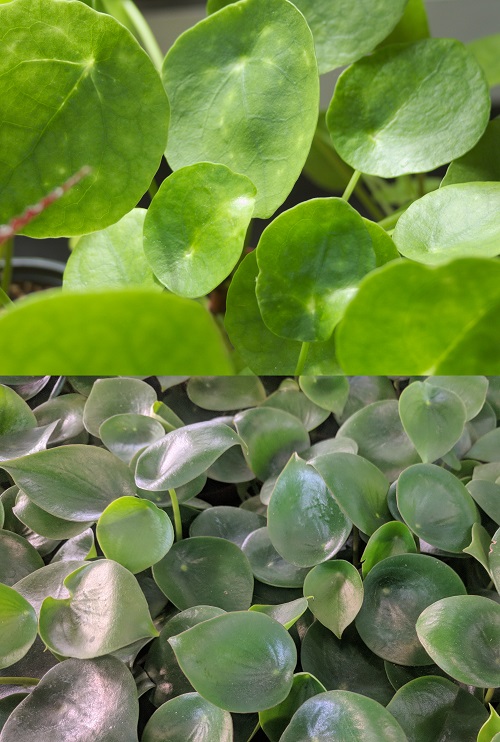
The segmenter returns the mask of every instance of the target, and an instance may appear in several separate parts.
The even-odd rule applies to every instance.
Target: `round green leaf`
[[[491,462],[495,462],[500,461],[500,455],[498,449],[498,445],[500,438],[500,429],[497,428],[480,437],[474,444],[467,454],[469,456],[480,461]]]
[[[302,14],[287,0],[247,0],[239,5],[228,7],[199,23],[179,37],[167,55],[163,68],[163,80],[172,109],[166,157],[173,170],[199,162],[219,162],[248,177],[257,188],[255,217],[268,218],[282,204],[298,177],[305,162],[316,126],[319,97],[318,75],[312,35]]]
[[[375,256],[370,235],[360,215],[344,200],[337,198],[308,200],[278,216],[264,231],[256,250],[259,272],[256,288],[256,295],[264,323],[275,334],[304,342],[325,341],[329,339],[362,277],[375,268]]]
[[[361,558],[362,564],[362,573],[364,578],[368,574],[375,565],[384,559],[392,556],[410,553],[416,553],[417,549],[414,536],[406,524],[396,521],[392,521],[382,525],[371,535],[369,540],[365,547]]]
[[[92,525],[93,521],[73,522],[56,517],[45,511],[30,500],[24,492],[20,491],[16,499],[16,504],[12,510],[16,517],[29,528],[36,533],[47,538],[54,539],[68,539],[81,533]]]
[[[250,607],[253,590],[253,576],[249,561],[236,545],[225,539],[203,536],[190,538],[176,543],[161,561],[154,565],[153,570],[154,579],[162,591],[180,611],[198,605],[212,605],[228,611],[246,610]]]
[[[255,373],[270,375],[283,374],[293,374],[297,366],[301,349],[301,342],[276,336],[263,322],[255,292],[255,284],[258,273],[255,250],[244,258],[233,277],[227,296],[227,308],[225,318],[225,326],[231,341],[240,355]],[[306,373],[329,374],[338,372],[338,366],[335,359],[333,337],[325,343],[315,343],[311,346],[307,359],[305,369]]]
[[[409,742],[441,742],[446,739],[464,742],[476,742],[478,733],[487,715],[485,708],[479,700],[446,678],[431,676],[414,679],[398,691],[386,708],[397,720],[406,734]]]
[[[489,119],[490,101],[488,88],[483,72],[472,55],[461,43],[451,39],[424,39],[417,42],[388,46],[355,63],[341,75],[327,114],[327,123],[337,152],[351,167],[366,173],[383,177],[394,177],[407,173],[428,171],[461,156],[475,145],[485,130]],[[398,87],[394,88],[394,79],[398,79]]]
[[[462,401],[454,392],[439,388],[425,382],[412,382],[402,393],[399,402],[399,412],[404,429],[412,442],[424,463],[434,461],[449,452],[462,435],[466,421],[466,410]]]
[[[259,405],[266,399],[266,392],[261,380],[257,376],[250,375],[246,376],[216,377],[197,377],[189,379],[186,390],[189,398],[192,402],[203,409],[219,411],[227,411],[238,410]]]
[[[397,486],[397,504],[402,517],[414,533],[431,545],[448,552],[461,552],[471,542],[471,530],[474,523],[480,522],[480,518],[473,500],[464,485],[451,472],[432,464],[417,464],[406,469],[399,478]]]
[[[92,173],[35,220],[26,231],[36,237],[77,235],[103,228],[115,222],[132,209],[147,190],[158,167],[166,142],[169,117],[169,106],[156,71],[147,55],[124,27],[108,15],[96,12],[82,3],[71,5],[50,0],[24,0],[15,4],[0,5],[0,26],[9,45],[9,54],[4,55],[0,69],[0,94],[5,101],[2,129],[2,149],[10,155],[4,162],[0,184],[0,222],[4,223],[40,199],[83,166],[92,166]],[[74,31],[92,28],[92,34]]]
[[[79,568],[64,579],[64,585],[70,594],[69,598],[57,599],[50,597],[45,598],[40,611],[39,632],[43,641],[51,650],[59,655],[87,659],[109,654],[140,639],[150,639],[158,634],[151,620],[146,600],[135,578],[127,569],[114,561],[100,560]]]
[[[266,614],[282,625],[288,630],[292,627],[305,612],[309,606],[306,598],[300,598],[283,604],[271,605],[255,604],[250,607],[249,611],[255,611]]]
[[[227,539],[240,547],[250,533],[266,525],[266,521],[263,516],[243,509],[229,506],[214,506],[200,513],[190,526],[190,537],[209,536]]]
[[[8,471],[21,490],[38,506],[56,517],[81,522],[97,519],[110,502],[123,495],[135,495],[133,477],[126,465],[110,453],[99,448],[82,445],[69,445],[43,451],[18,459],[2,463],[2,467]]]
[[[37,427],[37,420],[34,414],[28,405],[17,392],[7,386],[0,384],[0,436],[10,435],[27,430]]]
[[[431,192],[412,204],[399,219],[394,232],[393,238],[397,248],[401,254],[415,261],[428,264],[439,264],[460,257],[494,257],[500,253],[500,227],[495,216],[500,207],[500,183],[461,183]]]
[[[292,687],[288,696],[282,703],[274,707],[260,712],[259,715],[259,721],[262,728],[270,742],[279,742],[281,736],[294,714],[302,705],[305,701],[314,696],[325,691],[324,686],[313,676],[307,673],[299,673],[294,675]]]
[[[407,554],[387,558],[375,565],[364,581],[364,600],[363,605],[356,619],[356,627],[362,639],[373,652],[384,659],[403,665],[422,665],[431,664],[428,653],[421,646],[415,628],[417,618],[427,606],[442,598],[464,594],[465,588],[461,580],[453,569],[444,563],[433,557],[420,554]]]
[[[89,660],[69,659],[57,665],[46,673],[40,682],[12,713],[2,730],[2,742],[37,742],[52,739],[62,742],[75,742],[75,733],[79,742],[137,742],[137,725],[139,713],[136,685],[130,672],[123,663],[112,656]]]
[[[264,614],[256,612],[236,612],[217,617],[199,624],[169,640],[174,650],[181,668],[199,694],[221,708],[238,713],[248,713],[270,708],[284,701],[291,689],[297,657],[294,643],[286,630],[278,623]],[[198,651],[203,645],[203,652]],[[231,652],[226,651],[231,646]]]
[[[318,471],[340,507],[350,520],[365,533],[371,534],[383,523],[391,519],[389,510],[387,506],[387,494],[389,483],[380,470],[369,461],[355,454],[338,452],[317,456],[311,462],[313,467]]]
[[[299,377],[300,387],[306,396],[317,405],[337,415],[341,415],[345,406],[349,393],[349,382],[344,376],[312,376],[308,375]]]
[[[185,742],[191,738],[197,742],[233,742],[233,727],[231,715],[203,698],[197,693],[187,693],[171,700],[161,706],[150,718],[141,737],[141,742]]]
[[[316,566],[308,574],[304,582],[304,596],[311,596],[309,603],[310,610],[319,621],[333,632],[337,638],[341,639],[343,631],[355,618],[361,608],[363,601],[363,584],[358,571],[351,563],[343,560],[334,560]]]
[[[275,549],[269,537],[268,529],[264,527],[256,530],[250,534],[242,544],[242,550],[249,560],[254,576],[263,583],[274,586],[287,588],[302,587],[308,568],[300,567],[285,560]]]
[[[341,427],[338,433],[339,437],[346,436],[354,440],[358,445],[359,455],[369,460],[385,474],[392,483],[404,469],[410,465],[419,461],[418,455],[402,425],[397,400],[382,400],[363,407],[348,418]]]
[[[205,472],[223,453],[233,446],[241,443],[240,437],[227,425],[216,420],[187,425],[172,431],[148,447],[138,458],[136,468],[136,483],[142,490],[165,491],[186,484]]]
[[[0,530],[0,583],[11,586],[27,575],[44,566],[42,558],[32,545],[24,538],[17,534],[7,530]]]
[[[317,742],[329,742],[333,739],[355,739],[359,742],[407,742],[405,734],[393,716],[380,704],[372,699],[347,691],[337,690],[319,694],[305,702],[295,714],[279,742],[307,742],[313,739]]]
[[[210,479],[221,482],[232,483],[243,483],[251,481],[254,477],[253,472],[250,470],[246,461],[241,447],[232,447],[222,454],[207,470],[206,474]]]
[[[496,118],[489,123],[483,135],[474,148],[460,158],[451,163],[440,186],[447,186],[451,184],[486,181],[500,181],[500,118]]]
[[[37,635],[37,616],[32,606],[15,590],[4,584],[0,584],[0,669],[11,666],[19,660],[24,657],[34,642]]]
[[[301,391],[296,383],[289,380],[285,380],[278,390],[274,392],[262,403],[261,407],[270,407],[283,410],[293,415],[303,422],[306,430],[310,431],[320,426],[329,416],[329,412],[320,407],[313,402]]]
[[[300,567],[310,567],[331,558],[341,549],[348,537],[352,527],[351,521],[342,512],[322,478],[314,468],[294,454],[278,477],[271,496],[268,509],[268,533],[273,546],[284,559]]]
[[[245,453],[249,466],[256,476],[263,481],[279,473],[288,461],[291,454],[295,452],[299,453],[310,446],[309,436],[303,424],[294,416],[284,411],[276,409],[262,407],[245,411],[235,416],[234,421],[237,430],[247,449]]]
[[[467,415],[467,420],[471,420],[477,416],[481,411],[485,403],[489,385],[488,379],[484,376],[458,376],[435,376],[429,377],[427,381],[434,386],[451,391],[458,395],[465,406]]]
[[[308,629],[301,646],[301,664],[303,669],[317,677],[327,690],[343,689],[358,693],[373,699],[385,706],[393,695],[393,689],[387,678],[382,660],[370,651],[360,638],[353,624],[347,628],[340,640],[319,621],[315,621]]]
[[[471,595],[444,598],[433,603],[419,616],[416,626],[419,639],[425,649],[435,662],[451,676],[460,682],[479,687],[500,687],[500,605],[487,598]]]
[[[144,249],[147,260],[158,279],[171,291],[179,295],[192,298],[201,297],[213,290],[229,275],[241,255],[247,230],[254,210],[256,189],[247,177],[234,172],[224,165],[206,162],[192,165],[176,171],[163,182],[148,211],[144,226]]]
[[[57,421],[45,426],[23,430],[16,433],[0,436],[0,462],[15,458],[22,457],[40,451],[45,450],[57,426]]]
[[[153,388],[142,380],[130,378],[103,378],[95,382],[87,399],[84,410],[84,422],[86,429],[93,435],[99,438],[99,431],[101,424],[114,415],[128,413],[134,413],[138,415],[151,415],[153,405],[157,400],[157,395]]]
[[[80,238],[70,255],[64,272],[63,285],[65,289],[82,289],[121,288],[127,286],[161,290],[161,286],[156,280],[144,254],[143,243],[143,227],[146,214],[146,209],[133,209],[115,224],[105,229]]]
[[[350,304],[336,334],[338,358],[345,373],[386,373],[392,369],[399,374],[468,373],[500,373],[500,358],[497,354],[497,331],[495,320],[500,302],[500,266],[497,260],[468,258],[458,259],[442,267],[429,267],[409,261],[388,263],[363,280],[356,296]]]
[[[169,294],[137,289],[72,293],[55,289],[34,294],[18,302],[0,315],[0,333],[3,341],[9,348],[9,355],[3,359],[2,368],[6,371],[22,368],[25,372],[42,367],[49,373],[59,374],[62,367],[69,373],[92,374],[101,369],[133,375],[150,375],[153,368],[159,373],[164,369],[170,372],[213,373],[232,373],[227,350],[214,320],[205,309],[196,302]],[[179,338],[189,338],[189,342],[179,342]]]
[[[472,479],[466,486],[469,493],[482,510],[498,525],[500,525],[500,485],[487,480],[477,479]]]
[[[174,531],[169,516],[150,501],[134,497],[126,496],[113,501],[102,513],[97,523],[96,535],[105,557],[121,564],[134,574],[143,571],[163,558],[174,542]]]
[[[65,394],[58,397],[51,399],[35,408],[34,413],[39,425],[46,425],[55,422],[57,423],[50,440],[51,445],[58,445],[68,442],[79,442],[79,437],[85,434],[83,419],[83,413],[85,402],[85,398],[80,394]]]
[[[116,456],[129,465],[136,455],[145,448],[164,437],[165,429],[159,421],[146,416],[133,413],[123,413],[109,418],[99,427],[99,436],[107,448]]]
[[[43,567],[28,575],[15,584],[15,590],[27,600],[38,615],[40,611],[42,604],[46,597],[61,598],[65,598],[70,595],[64,585],[65,578],[79,568],[88,564],[82,560],[74,559],[69,559],[62,561],[52,563]]]

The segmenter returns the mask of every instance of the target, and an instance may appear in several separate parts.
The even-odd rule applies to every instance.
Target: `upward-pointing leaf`
[[[17,591],[6,585],[0,583],[0,624],[2,631],[0,635],[0,668],[10,667],[26,654],[37,636],[37,616],[32,606]]]
[[[306,160],[316,126],[319,95],[318,75],[312,35],[302,14],[287,0],[243,0],[202,21],[179,37],[167,55],[163,69],[163,80],[172,108],[172,115],[166,156],[173,170],[199,162],[218,162],[248,177],[257,188],[255,217],[270,217],[283,202],[297,179]]]

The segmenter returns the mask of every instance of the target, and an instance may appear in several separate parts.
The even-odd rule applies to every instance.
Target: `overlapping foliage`
[[[353,738],[368,742],[489,742],[500,729],[497,712],[500,699],[500,378],[431,376],[427,378],[341,377],[260,378],[248,377],[58,378],[2,377],[0,388],[0,631],[0,742],[32,742],[56,736],[59,742],[186,742],[248,742],[251,738],[281,742]]]

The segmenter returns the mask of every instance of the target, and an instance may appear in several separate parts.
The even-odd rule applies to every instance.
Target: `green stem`
[[[176,541],[181,541],[183,536],[182,529],[182,523],[178,499],[176,494],[175,489],[169,489],[169,493],[171,500],[173,510],[174,520],[174,524],[176,537]]]
[[[3,251],[4,265],[2,273],[1,288],[5,294],[7,294],[12,280],[12,268],[13,246],[13,239],[9,239],[4,243],[2,253]]]
[[[359,170],[354,170],[350,180],[342,196],[342,200],[348,201],[352,194],[362,174]]]
[[[388,216],[378,222],[379,225],[387,231],[395,228],[396,224],[403,213],[408,209],[412,202],[411,202],[406,205],[398,209]]]
[[[122,7],[135,32],[157,69],[161,70],[163,64],[164,56],[152,31],[149,25],[139,9],[132,0],[122,0]]]
[[[486,705],[490,702],[493,697],[495,688],[488,688],[486,692],[484,698],[484,704]]]
[[[251,742],[251,741],[255,736],[261,727],[260,722],[261,721],[259,721],[254,729],[251,734],[247,741],[247,742]]]
[[[0,685],[26,686],[27,687],[32,686],[36,686],[40,681],[38,678],[20,677],[0,677]]]
[[[5,307],[13,304],[12,300],[10,298],[4,291],[1,287],[0,289],[0,307]]]
[[[303,342],[302,345],[297,365],[295,372],[295,376],[299,376],[302,375],[304,370],[306,361],[309,353],[310,343],[306,342]]]

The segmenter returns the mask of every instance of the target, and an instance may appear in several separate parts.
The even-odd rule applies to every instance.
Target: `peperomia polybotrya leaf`
[[[233,727],[231,715],[203,698],[197,693],[186,693],[163,704],[150,718],[144,730],[141,742],[161,742],[167,730],[169,742],[184,742],[190,738],[199,742],[233,742]]]
[[[377,563],[388,557],[408,553],[417,553],[417,548],[415,539],[411,531],[406,524],[398,521],[390,521],[379,527],[370,537],[366,545],[361,559],[362,563],[362,573],[364,578]]]
[[[237,612],[226,614],[201,623],[169,640],[182,669],[196,690],[208,700],[223,709],[239,713],[246,713],[264,710],[284,701],[292,687],[294,670],[297,658],[295,646],[287,631],[274,620],[259,612]],[[230,654],[224,650],[229,645],[233,646]],[[205,648],[202,654],[197,649],[201,644]]]
[[[249,560],[254,576],[262,583],[277,587],[287,588],[302,587],[308,568],[297,566],[286,560],[276,551],[270,539],[267,527],[262,527],[250,533],[243,543],[241,548]]]
[[[254,210],[256,189],[247,177],[234,172],[224,165],[205,162],[182,168],[168,177],[161,186],[148,210],[144,226],[144,251],[148,262],[158,279],[171,291],[178,295],[190,298],[201,297],[213,290],[230,274],[242,253],[246,233]]]
[[[4,160],[0,182],[1,201],[0,222],[4,222],[22,211],[28,203],[34,203],[81,166],[92,166],[92,173],[36,219],[25,231],[36,237],[78,235],[107,227],[133,208],[146,191],[158,167],[166,144],[169,115],[168,102],[157,73],[148,57],[128,31],[110,16],[96,12],[82,3],[67,4],[56,0],[22,0],[18,3],[0,5],[0,23],[3,43],[8,45],[10,54],[3,54],[0,70],[0,89],[5,117],[1,130],[3,152],[9,152],[9,160]]]
[[[135,286],[159,291],[163,288],[156,279],[145,257],[143,247],[143,227],[146,214],[146,209],[133,209],[117,222],[105,229],[80,238],[70,255],[64,272],[63,285],[65,289],[85,289],[118,288],[126,286]]]
[[[0,668],[9,667],[27,654],[37,635],[37,616],[32,606],[17,591],[6,585],[0,583],[0,623],[2,630],[0,637]]]
[[[108,419],[116,415],[126,413],[133,413],[143,415],[150,415],[154,404],[157,400],[157,395],[152,387],[140,379],[126,378],[102,378],[95,381],[85,403],[83,421],[86,428],[92,435],[99,437],[100,426]]]
[[[12,389],[8,385],[0,384],[0,436],[10,435],[27,430],[35,428],[37,424],[37,419],[27,403]]]
[[[355,63],[341,75],[327,114],[327,124],[337,151],[346,162],[359,171],[384,177],[394,177],[407,173],[431,170],[464,154],[477,143],[488,123],[490,106],[489,91],[483,72],[470,52],[459,42],[448,39],[424,39],[413,43],[388,46]],[[394,78],[400,82],[394,88]]]
[[[35,548],[25,539],[16,533],[2,529],[0,532],[0,584],[13,585],[26,576],[38,570],[44,566],[43,560]]]
[[[360,215],[343,199],[316,199],[300,204],[277,217],[267,228],[260,239],[256,252],[259,271],[256,288],[257,299],[264,323],[277,335],[304,342],[327,341],[341,317],[360,280],[375,267],[375,255],[370,235]]]
[[[283,202],[297,179],[307,156],[316,126],[319,92],[318,72],[312,35],[302,14],[288,0],[243,0],[202,21],[180,36],[167,55],[163,68],[163,80],[172,109],[166,158],[173,170],[199,162],[218,162],[248,177],[258,190],[254,216],[264,218],[271,216]]]
[[[304,582],[304,595],[309,597],[309,606],[316,619],[332,631],[340,640],[344,630],[355,618],[361,608],[363,601],[363,585],[358,570],[351,564],[344,560],[336,559],[316,566],[307,575]]]
[[[126,568],[111,560],[100,560],[79,568],[66,577],[64,584],[70,594],[70,598],[56,599],[48,597],[43,601],[40,612],[39,625],[40,635],[46,646],[59,655],[87,659],[109,654],[140,639],[150,639],[158,635],[151,618],[146,600],[135,578]],[[113,615],[113,621],[108,620]]]
[[[303,672],[294,675],[292,687],[288,696],[282,703],[274,707],[260,712],[259,719],[262,728],[271,742],[279,742],[282,734],[288,725],[295,712],[299,709],[306,700],[326,690],[322,684],[311,674]]]
[[[134,457],[141,451],[164,436],[166,431],[159,421],[145,415],[140,415],[132,413],[125,413],[112,416],[105,421],[99,428],[99,436],[106,447],[119,458],[129,464],[133,461]]]

